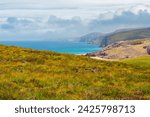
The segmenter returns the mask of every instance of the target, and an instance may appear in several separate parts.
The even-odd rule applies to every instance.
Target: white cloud
[[[150,6],[146,5],[121,5],[117,4],[119,5],[113,5],[110,7],[104,5],[100,7],[96,6],[97,7],[92,7],[73,9],[61,9],[35,10],[30,9],[17,10],[19,9],[13,10],[0,10],[0,39],[5,39],[14,40],[18,39],[23,40],[30,40],[55,39],[76,37],[84,34],[96,31],[97,32],[105,32],[112,31],[119,28],[144,27],[150,26]],[[93,4],[97,2],[96,0]]]
[[[70,18],[75,16],[79,16],[83,19],[91,19],[95,17],[99,14],[106,13],[106,11],[109,12],[113,12],[117,10],[118,9],[123,9],[123,10],[127,7],[128,7],[139,4],[150,4],[150,0],[12,0],[3,0],[5,1],[0,1],[0,16],[3,17],[44,17],[48,17],[51,15],[55,15],[58,17],[66,18]],[[137,10],[135,9],[131,9],[136,12]],[[141,9],[140,5],[139,8]]]
[[[89,27],[91,29],[93,29],[93,31],[97,31],[98,30],[102,32],[106,32],[105,33],[110,31],[111,32],[117,30],[115,29],[131,28],[146,27],[150,27],[150,14],[149,10],[150,6],[145,6],[143,5],[139,7],[139,4],[138,6],[134,6],[126,9],[120,9],[114,12],[106,13],[102,15],[101,15],[97,18],[96,18],[90,22]],[[136,10],[133,10],[134,9]]]
[[[138,4],[150,4],[150,0],[12,0],[14,1],[10,0],[6,0],[4,1],[0,1],[0,9],[54,9],[52,8],[57,9],[68,9],[81,8],[98,7],[108,6],[108,4],[110,8],[113,5],[121,5]]]

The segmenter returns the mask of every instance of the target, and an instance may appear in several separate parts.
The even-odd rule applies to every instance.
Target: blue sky
[[[41,40],[64,39],[72,39],[91,32],[101,32],[106,33],[111,32],[115,30],[125,28],[148,27],[150,26],[150,6],[147,4],[150,4],[150,0],[92,0],[12,0],[0,0],[0,40]]]

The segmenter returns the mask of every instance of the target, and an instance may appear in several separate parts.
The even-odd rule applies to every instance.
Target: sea
[[[103,48],[101,48],[97,45],[90,44],[82,42],[78,42],[66,41],[0,41],[0,44],[3,45],[16,46],[26,48],[31,48],[37,50],[47,50],[57,52],[71,54],[84,54],[97,51],[101,50]]]

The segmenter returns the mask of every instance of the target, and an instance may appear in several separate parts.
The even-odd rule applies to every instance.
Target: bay
[[[94,52],[103,49],[101,48],[100,48],[96,45],[89,44],[82,42],[78,42],[62,41],[0,41],[0,44],[4,45],[15,46],[26,48],[30,48],[38,50],[46,50],[58,52],[72,54],[85,54],[90,52]]]

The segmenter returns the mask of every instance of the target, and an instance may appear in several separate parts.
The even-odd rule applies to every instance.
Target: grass
[[[110,42],[109,43],[117,42],[118,41],[133,40],[140,39],[149,38],[150,36],[150,28],[147,28],[143,29],[135,29],[127,31],[119,32],[113,34],[109,36],[109,40]]]
[[[150,56],[146,55],[148,56],[143,56],[132,59],[130,59],[122,60],[122,62],[130,64],[144,69],[150,69]]]
[[[40,100],[43,99],[59,99],[63,100],[68,99],[92,99],[90,100],[97,99],[144,99],[150,99],[150,69],[149,62],[150,58],[149,56],[142,58],[136,59],[137,63],[133,60],[122,61],[116,62],[102,61],[93,59],[83,56],[64,54],[46,51],[40,51],[29,49],[19,48],[0,45],[0,99],[36,99]]]

